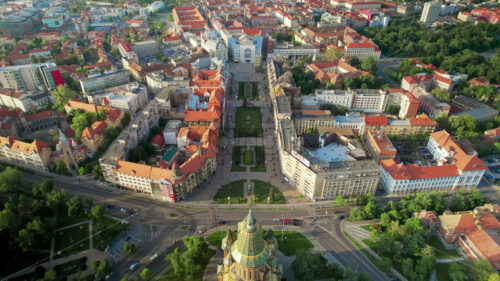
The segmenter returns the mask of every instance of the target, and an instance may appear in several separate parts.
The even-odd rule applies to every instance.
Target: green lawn
[[[58,277],[62,277],[66,277],[72,274],[84,271],[87,267],[86,265],[87,257],[82,257],[78,259],[77,259],[58,265],[53,268],[56,272]]]
[[[280,252],[287,256],[293,256],[302,251],[308,251],[314,247],[312,243],[305,237],[301,233],[294,231],[283,231],[283,241],[281,238],[281,231],[274,231],[274,235],[278,242],[278,248]],[[228,232],[224,230],[215,232],[206,238],[207,242],[218,247],[221,247],[222,240]],[[263,231],[263,237],[266,237],[267,231]],[[234,231],[234,236],[238,235]]]
[[[256,203],[264,204],[268,204],[268,199],[270,195],[270,191],[272,188],[272,197],[269,203],[272,204],[286,204],[286,201],[283,195],[279,190],[279,189],[275,187],[268,182],[265,182],[257,180],[252,180],[252,182],[254,186],[254,191]]]
[[[232,162],[231,171],[234,172],[241,172],[246,171],[246,168],[241,166],[241,160],[242,146],[235,146],[234,148],[233,146],[232,158]]]
[[[234,134],[235,137],[263,137],[262,124],[262,118],[261,114],[260,107],[237,107],[236,112]]]
[[[231,204],[235,204],[246,203],[247,199],[243,196],[244,192],[243,187],[244,189],[244,184],[247,180],[237,180],[239,181],[232,182],[223,186],[219,189],[214,197],[214,202],[218,204],[228,204],[228,196],[230,196]]]
[[[58,231],[56,231],[54,250],[57,257],[62,256],[67,256],[78,253],[78,252],[89,249],[89,223],[85,223],[80,225],[66,229]]]
[[[253,151],[249,150],[245,150],[243,156],[243,163],[246,165],[253,165],[254,160],[253,159]]]
[[[255,148],[254,146],[255,152],[255,161],[256,165],[253,167],[251,167],[251,172],[266,172],[265,159],[265,151],[263,146],[256,146]]]
[[[176,275],[173,269],[168,270],[167,273],[159,278],[159,281],[201,281],[203,280],[203,276],[205,269],[211,258],[215,255],[215,251],[209,248],[206,254],[204,254],[202,261],[198,264],[198,268],[197,269],[193,274],[189,275]]]
[[[438,281],[452,281],[449,275],[449,271],[451,266],[451,263],[437,263],[436,266],[436,276]]]
[[[431,234],[428,244],[434,248],[434,251],[436,258],[440,259],[441,258],[451,258],[460,257],[460,254],[454,249],[450,250],[445,248],[441,242],[436,236],[432,235]]]
[[[259,96],[258,95],[258,82],[239,82],[238,85],[238,99],[242,100],[242,99],[246,98],[248,100],[258,100]]]
[[[94,245],[94,248],[104,251],[107,245],[111,243],[120,233],[128,229],[129,225],[127,224],[123,224],[116,220],[106,217],[104,217],[98,221],[94,221],[93,230],[94,237],[93,241]]]
[[[222,243],[222,239],[226,236],[227,232],[226,230],[220,230],[222,231],[217,231],[207,237],[206,239],[208,243],[218,247],[220,248]],[[236,236],[236,231],[233,231],[234,236]]]
[[[293,256],[303,251],[308,251],[315,247],[307,238],[300,233],[295,231],[283,231],[283,239],[281,239],[282,235],[282,232],[277,230],[278,231],[274,231],[274,235],[278,241],[278,248],[280,252],[287,256]],[[264,231],[264,237],[268,234]]]

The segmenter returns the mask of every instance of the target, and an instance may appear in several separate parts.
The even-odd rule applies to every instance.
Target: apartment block
[[[130,83],[126,84],[108,88],[102,90],[91,92],[86,95],[89,103],[108,106],[129,112],[134,113],[145,106],[148,102],[148,95],[146,86],[142,84],[135,82]]]
[[[129,72],[125,70],[120,70],[115,72],[110,72],[99,75],[91,76],[84,78],[80,79],[80,85],[84,94],[95,91],[128,83],[130,82]]]
[[[36,140],[31,143],[22,142],[13,137],[0,137],[0,157],[1,161],[12,165],[19,166],[31,169],[47,170],[49,162],[50,162],[51,150],[44,142]]]
[[[64,83],[60,73],[55,63],[42,63],[38,64],[31,64],[0,67],[0,81],[4,88],[11,89],[18,91],[52,90],[59,85]]]

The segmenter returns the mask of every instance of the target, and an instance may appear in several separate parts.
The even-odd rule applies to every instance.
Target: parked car
[[[135,270],[139,265],[139,263],[135,263],[133,264],[128,268],[132,271]]]
[[[106,281],[107,280],[111,279],[111,278],[114,274],[114,272],[111,272],[111,273],[105,276]]]
[[[120,212],[124,213],[127,213],[127,210],[123,208],[122,209],[121,207]]]
[[[106,206],[108,207],[106,208],[113,209],[114,209],[114,206],[110,204]]]

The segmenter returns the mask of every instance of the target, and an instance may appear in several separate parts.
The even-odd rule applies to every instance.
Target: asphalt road
[[[130,277],[139,272],[146,266],[153,272],[158,271],[166,265],[165,254],[173,249],[170,245],[184,236],[196,234],[198,230],[211,228],[214,219],[210,218],[206,209],[185,208],[180,205],[158,202],[132,196],[115,191],[111,191],[95,188],[88,188],[75,182],[71,183],[65,178],[54,176],[53,181],[56,189],[64,188],[69,196],[78,195],[83,198],[92,197],[95,203],[102,203],[115,206],[112,210],[107,208],[107,212],[112,212],[113,215],[120,216],[119,208],[137,209],[138,213],[130,219],[131,223],[136,223],[145,229],[145,235],[142,239],[142,244],[136,253],[115,265],[114,274],[111,280],[119,280],[124,277]],[[351,266],[361,272],[367,272],[372,276],[372,280],[386,280],[376,267],[367,260],[361,252],[342,235],[339,221],[335,220],[321,227],[317,227],[313,230],[319,238],[321,244],[337,258],[344,266]],[[291,210],[279,209],[253,209],[254,216],[265,225],[279,224],[273,220],[274,218],[303,218],[308,219],[311,215],[309,207]],[[223,220],[228,224],[237,228],[237,222],[241,221],[248,213],[248,209],[235,209],[217,208],[213,211],[216,221]],[[27,173],[23,179],[27,182],[39,182],[46,177]],[[140,267],[133,272],[129,271],[129,266],[136,262],[140,263]],[[151,262],[150,257],[156,253],[160,255],[155,261]],[[187,226],[188,230],[182,231],[178,229],[183,225]],[[176,214],[176,218],[169,217],[170,212]]]

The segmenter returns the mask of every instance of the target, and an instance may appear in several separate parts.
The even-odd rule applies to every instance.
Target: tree
[[[434,97],[443,102],[450,103],[452,98],[452,93],[450,92],[448,92],[440,88],[436,88],[431,91],[431,92]]]
[[[485,259],[474,260],[473,263],[471,272],[472,280],[482,281],[485,281],[498,280],[498,273],[496,271],[489,261]],[[493,279],[493,278],[497,278],[497,279]]]
[[[342,195],[339,195],[335,197],[335,201],[337,205],[337,206],[342,207],[346,206],[345,205],[344,199]]]
[[[129,123],[131,119],[130,114],[127,112],[126,111],[121,121],[120,122],[120,126],[123,128],[125,128]]]
[[[458,281],[465,281],[469,280],[469,279],[467,275],[464,271],[462,266],[458,263],[452,263],[450,266],[449,272],[449,276],[451,280]]]
[[[359,207],[355,207],[350,210],[349,219],[353,221],[357,221],[364,220],[366,216],[366,215],[363,210]]]
[[[83,210],[83,206],[81,198],[77,195],[74,195],[67,203],[68,211],[68,216],[72,218],[76,218],[79,214],[80,215]]]
[[[373,57],[369,57],[362,61],[361,65],[361,69],[371,73],[372,74],[376,75],[375,74],[377,71],[377,65],[374,58]]]
[[[111,272],[111,267],[109,261],[106,259],[105,259],[101,262],[100,262],[99,266],[96,272],[96,274],[100,275],[101,276],[106,276],[110,274]]]
[[[57,174],[64,175],[71,175],[71,174],[67,168],[66,164],[63,158],[61,158],[56,162],[56,166],[55,171]]]
[[[30,252],[34,250],[36,242],[36,238],[33,232],[27,229],[24,229],[20,230],[16,239],[16,243],[17,242],[19,247],[24,251],[22,252]]]
[[[381,268],[384,272],[388,272],[392,266],[392,262],[391,258],[387,257],[382,257],[379,262],[379,264]]]
[[[91,215],[94,220],[99,221],[104,215],[104,206],[102,205],[95,205],[97,206],[92,207],[91,211]]]
[[[46,281],[54,281],[58,280],[57,274],[56,271],[52,270],[50,270],[45,272],[43,280]]]
[[[79,175],[83,175],[82,176],[86,174],[87,172],[85,168],[86,167],[79,167],[78,171]]]
[[[402,265],[402,273],[405,277],[409,277],[414,276],[415,273],[413,267],[413,262],[411,258],[407,258],[403,260]]]
[[[124,244],[123,248],[126,253],[128,256],[132,255],[135,251],[136,247],[134,243],[129,242],[129,243]]]
[[[80,97],[80,95],[76,92],[67,88],[65,85],[59,85],[51,92],[51,96],[53,97],[55,101],[55,105],[54,106],[57,111],[61,112],[65,112],[64,105],[69,101],[72,99]]]
[[[167,255],[167,259],[170,263],[172,265],[172,269],[173,269],[176,275],[180,275],[183,271],[184,273],[184,264],[182,263],[181,252],[178,248],[175,248],[174,252],[170,254]]]
[[[328,48],[325,53],[325,57],[327,61],[331,61],[339,59],[342,57],[342,53],[337,49]]]
[[[199,261],[207,251],[208,249],[208,245],[205,241],[203,237],[199,236],[183,236],[183,241],[187,249],[187,256],[192,256],[195,261]]]
[[[372,218],[376,217],[378,214],[378,206],[376,203],[372,202],[368,202],[364,209],[364,213],[368,216],[366,217]]]
[[[143,281],[146,281],[150,279],[151,277],[151,272],[148,268],[144,268],[141,272],[140,274]]]

